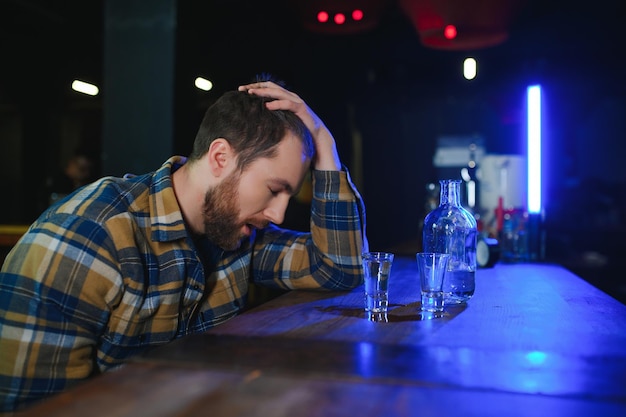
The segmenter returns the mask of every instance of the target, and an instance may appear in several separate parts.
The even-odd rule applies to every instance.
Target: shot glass
[[[370,252],[362,254],[364,272],[365,306],[365,311],[370,321],[386,321],[388,306],[388,285],[389,277],[394,257],[394,253],[380,252]]]
[[[416,257],[420,282],[421,296],[421,311],[432,313],[439,315],[443,314],[444,308],[444,296],[442,287],[445,274],[450,255],[443,253],[417,253]]]

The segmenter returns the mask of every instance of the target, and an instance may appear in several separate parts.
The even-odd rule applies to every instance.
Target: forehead
[[[303,180],[310,165],[311,160],[306,155],[302,141],[293,134],[288,133],[284,139],[277,146],[277,152],[275,156],[270,158],[260,158],[251,163],[243,174],[251,177],[259,182],[273,181],[277,183],[282,183],[294,192],[299,188]]]

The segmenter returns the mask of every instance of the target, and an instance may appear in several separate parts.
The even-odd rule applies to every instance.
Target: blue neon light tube
[[[537,85],[527,87],[527,182],[528,214],[536,214],[540,213],[542,209],[541,192],[541,101],[541,87]]]

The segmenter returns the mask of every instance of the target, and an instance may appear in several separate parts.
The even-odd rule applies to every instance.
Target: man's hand
[[[274,98],[275,100],[266,103],[267,108],[271,110],[284,110],[293,112],[300,118],[311,132],[316,148],[316,158],[313,162],[314,169],[319,170],[341,170],[341,164],[336,147],[335,141],[331,133],[320,119],[297,94],[287,90],[271,81],[265,81],[239,86],[238,90],[243,91],[260,96]]]

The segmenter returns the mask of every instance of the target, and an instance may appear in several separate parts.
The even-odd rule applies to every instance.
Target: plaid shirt
[[[207,240],[194,241],[187,231],[172,186],[171,173],[185,161],[183,157],[172,157],[156,172],[127,179],[107,177],[83,188],[43,213],[7,256],[0,274],[0,411],[7,411],[65,389],[95,374],[118,366],[135,354],[187,334],[204,331],[236,315],[245,305],[249,282],[281,289],[309,289],[348,290],[362,283],[361,253],[366,247],[363,205],[346,172],[314,171],[310,233],[290,231],[272,225],[255,233],[234,252],[221,251]]]

